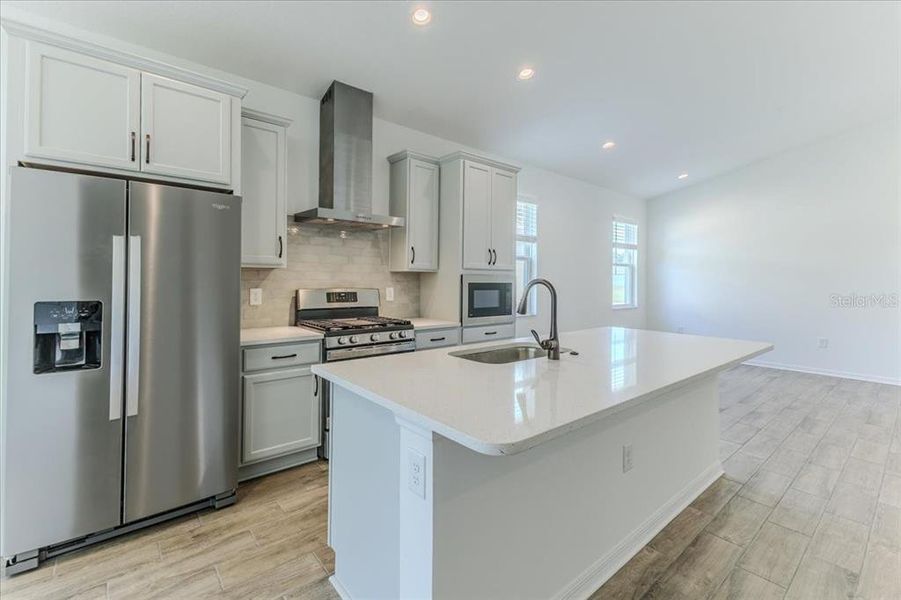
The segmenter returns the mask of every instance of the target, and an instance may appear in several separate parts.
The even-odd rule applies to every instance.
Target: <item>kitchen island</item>
[[[336,554],[336,570],[331,582],[344,598],[584,598],[596,589],[723,472],[718,455],[718,372],[772,349],[770,344],[618,328],[600,328],[562,334],[560,343],[568,349],[557,362],[544,357],[503,364],[485,364],[450,354],[480,348],[476,345],[313,366],[313,372],[334,384],[329,499],[329,542]]]

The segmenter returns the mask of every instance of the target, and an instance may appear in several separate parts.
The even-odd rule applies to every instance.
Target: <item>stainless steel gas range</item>
[[[408,320],[379,316],[379,289],[297,289],[296,295],[295,325],[322,332],[323,337],[321,362],[331,362],[411,351],[415,351],[415,337],[412,323]],[[320,449],[320,456],[327,459],[329,455],[331,398],[329,383],[321,381],[323,444]]]

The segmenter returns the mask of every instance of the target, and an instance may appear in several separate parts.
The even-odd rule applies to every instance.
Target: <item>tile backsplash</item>
[[[381,314],[398,317],[414,317],[419,315],[419,276],[415,273],[393,273],[388,271],[388,229],[366,230],[342,229],[340,225],[318,225],[289,222],[286,248],[287,256],[287,269],[241,268],[241,328],[291,325],[294,321],[294,291],[299,288],[334,288],[338,287],[379,288],[381,295]],[[257,307],[249,304],[250,288],[262,288],[263,303]],[[385,287],[394,287],[394,302],[385,301]]]

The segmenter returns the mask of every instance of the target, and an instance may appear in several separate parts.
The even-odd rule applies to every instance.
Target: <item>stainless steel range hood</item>
[[[373,97],[371,93],[334,80],[320,102],[319,204],[317,208],[295,213],[294,220],[298,222],[332,224],[357,228],[378,228],[404,225],[404,218],[372,214],[372,145]]]

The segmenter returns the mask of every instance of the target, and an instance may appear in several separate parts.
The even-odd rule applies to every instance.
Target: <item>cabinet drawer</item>
[[[515,324],[510,324],[496,325],[480,327],[467,327],[462,329],[462,344],[492,341],[493,340],[514,338],[515,332]]]
[[[320,362],[320,344],[316,342],[308,343],[285,344],[255,348],[248,348],[243,350],[243,370],[246,372],[267,369],[273,369]]]
[[[460,342],[460,327],[448,329],[439,329],[420,331],[416,332],[415,336],[416,342],[416,349],[421,350],[441,347],[458,345]]]

